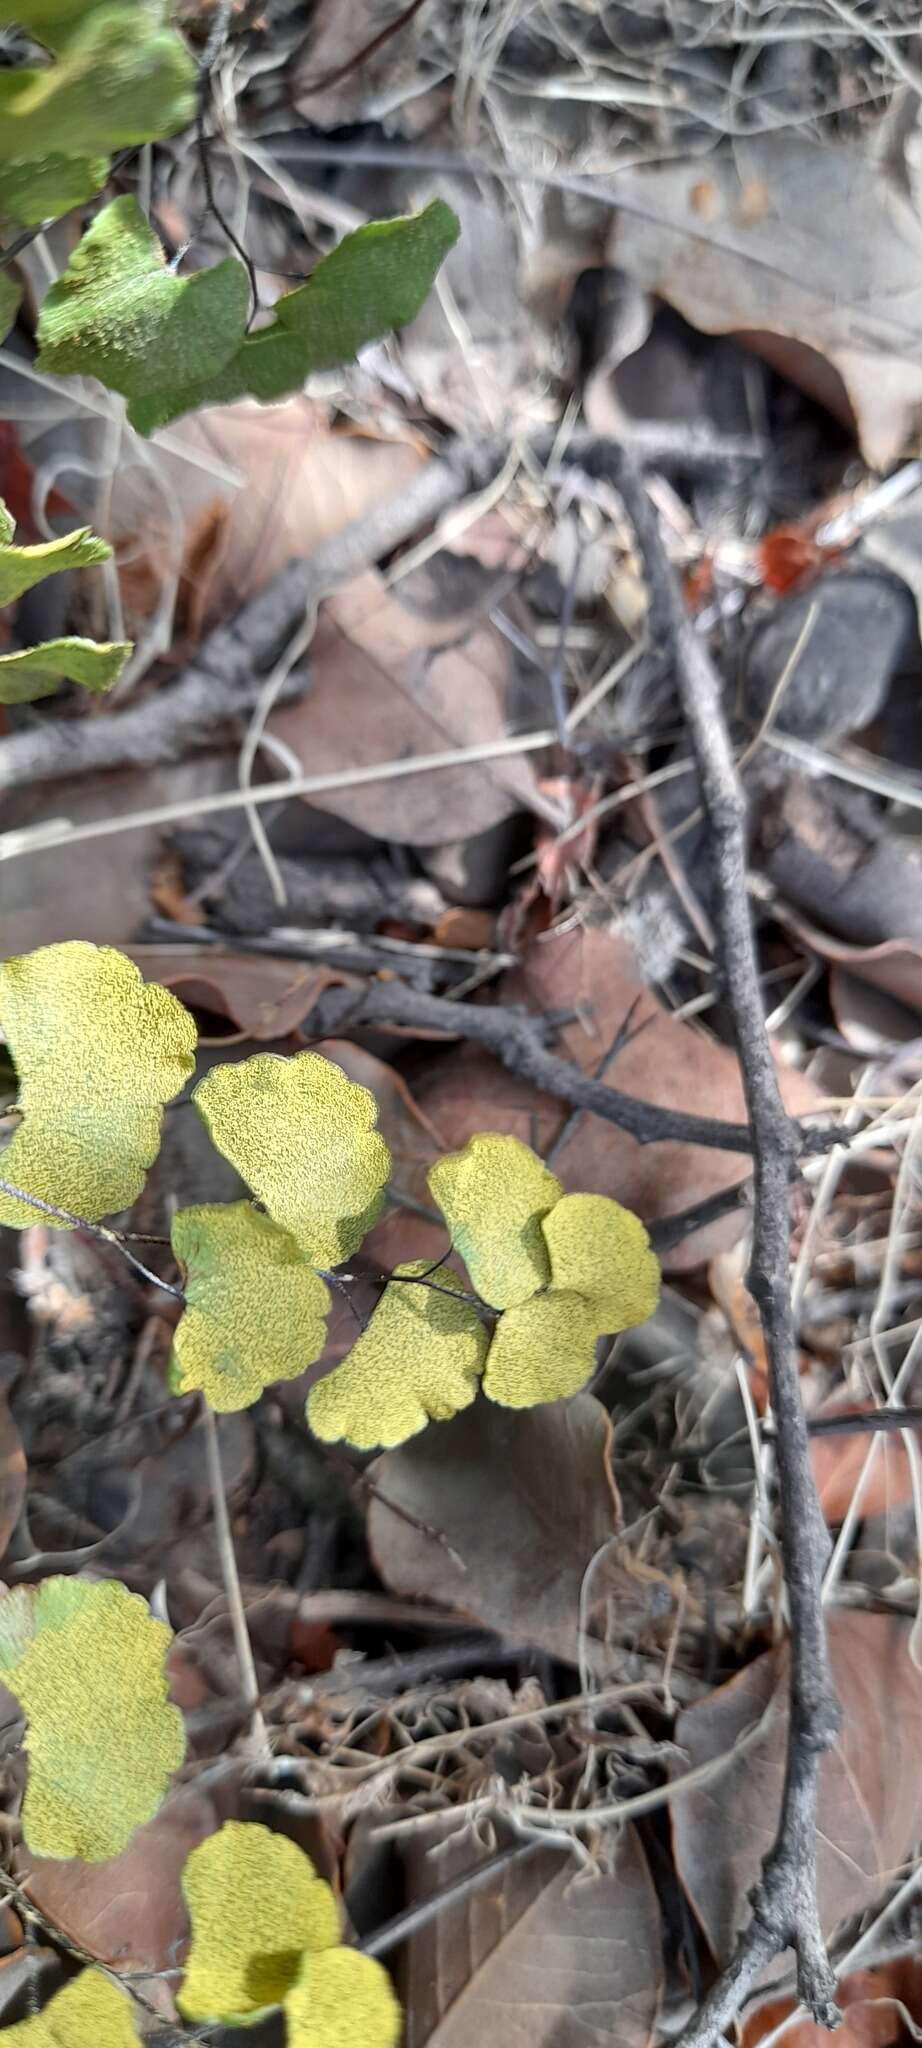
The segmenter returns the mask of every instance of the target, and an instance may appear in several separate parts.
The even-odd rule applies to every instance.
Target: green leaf
[[[21,292],[7,272],[0,272],[0,342],[4,339],[12,326],[17,314],[21,296]]]
[[[594,1371],[596,1340],[601,1333],[596,1309],[576,1294],[551,1291],[540,1294],[501,1315],[491,1343],[483,1378],[483,1389],[488,1398],[505,1407],[521,1409],[575,1395]]]
[[[81,240],[65,272],[44,298],[38,324],[39,354],[36,367],[43,371],[92,375],[130,400],[218,372],[231,357],[244,330],[249,301],[248,280],[243,266],[232,257],[209,269],[179,279],[167,267],[162,247],[133,196],[124,196],[102,210]]]
[[[570,1290],[592,1303],[598,1317],[598,1334],[613,1334],[644,1322],[658,1305],[660,1280],[659,1266],[646,1230],[639,1217],[610,1198],[593,1194],[566,1195],[544,1220],[543,1231],[550,1256],[552,1288]]]
[[[109,0],[0,0],[0,27],[16,25],[50,50],[59,50],[82,23],[94,7],[109,4]],[[152,10],[156,19],[162,12],[158,4]]]
[[[0,500],[0,605],[5,606],[14,602],[25,592],[52,574],[93,566],[109,559],[112,551],[108,543],[93,535],[89,527],[81,528],[54,540],[26,546],[12,545],[15,524]]]
[[[240,347],[220,374],[171,391],[158,386],[152,395],[129,408],[129,417],[138,431],[147,435],[187,411],[207,404],[228,403],[248,395],[269,403],[300,389],[309,375],[351,360],[365,344],[414,319],[424,301],[443,259],[458,237],[458,220],[444,202],[435,199],[417,215],[370,223],[349,235],[316,268],[304,285],[277,300],[272,324],[240,340]]]
[[[227,1412],[248,1407],[272,1382],[293,1379],[320,1355],[325,1342],[329,1295],[325,1284],[306,1262],[293,1238],[246,1202],[192,1207],[176,1213],[171,1230],[172,1247],[185,1274],[186,1307],[175,1334],[173,1389],[180,1394],[200,1388],[214,1411]]]
[[[428,1175],[430,1189],[446,1220],[452,1243],[465,1262],[475,1291],[494,1308],[505,1309],[523,1302],[550,1280],[550,1264],[540,1223],[562,1195],[561,1185],[531,1148],[514,1136],[489,1133],[474,1135],[462,1150],[439,1160]]]
[[[339,1914],[331,1887],[318,1877],[310,1860],[290,1839],[260,1824],[229,1821],[191,1852],[184,1867],[182,1887],[192,1926],[192,1939],[177,2005],[185,2018],[195,2021],[221,2021],[232,2025],[247,2023],[272,2006],[280,2005],[297,1981],[304,1954],[332,1948],[339,1941]]]
[[[284,2001],[287,2048],[397,2048],[402,2028],[402,2014],[389,1976],[380,1963],[351,1948],[339,1947],[305,1957],[299,1979]]]
[[[60,57],[49,65],[16,67],[0,72],[0,161],[20,165],[27,159],[40,161],[65,156],[89,158],[174,133],[194,119],[196,100],[196,68],[179,35],[160,24],[148,8],[123,3],[94,7],[59,43]]]
[[[345,1440],[361,1449],[396,1446],[426,1427],[429,1420],[446,1420],[473,1402],[487,1351],[488,1334],[473,1304],[451,1297],[463,1294],[463,1281],[442,1266],[432,1275],[433,1287],[401,1284],[400,1275],[416,1276],[432,1272],[430,1262],[417,1261],[396,1270],[367,1326],[345,1359],[309,1391],[306,1414],[313,1433],[323,1441]]]
[[[193,1099],[215,1145],[229,1159],[275,1222],[292,1236],[314,1266],[326,1271],[354,1254],[379,1214],[391,1163],[388,1148],[375,1126],[378,1106],[369,1090],[350,1081],[340,1067],[318,1054],[307,1051],[290,1059],[268,1054],[213,1068],[194,1090]]]
[[[36,700],[53,692],[62,679],[77,683],[97,695],[111,688],[119,676],[132,649],[132,643],[100,643],[77,637],[65,637],[0,656],[0,704],[11,704]]]
[[[445,202],[434,201],[418,215],[370,224],[349,236],[319,264],[305,285],[279,299],[271,324],[253,335],[245,333],[250,293],[245,268],[233,259],[180,280],[167,270],[160,245],[133,198],[121,198],[102,211],[85,236],[62,277],[48,292],[39,318],[39,369],[58,374],[91,374],[129,399],[129,420],[145,434],[192,408],[249,395],[268,402],[300,388],[310,373],[351,359],[365,343],[414,318],[459,227]]]
[[[0,1599],[0,1674],[26,1714],[29,1772],[23,1808],[23,1828],[27,1845],[34,1854],[96,1862],[120,1855],[136,1828],[154,1816],[184,1755],[183,1717],[168,1701],[164,1662],[171,1638],[167,1625],[154,1619],[145,1601],[114,1581],[98,1583],[52,1575],[37,1588],[19,1588]]]
[[[116,950],[73,940],[6,961],[0,969],[0,1022],[19,1076],[18,1106],[22,1118],[0,1160],[2,1178],[91,1222],[133,1204],[159,1148],[162,1110],[193,1071],[197,1028],[183,1006],[162,987],[144,983],[136,966]],[[36,1210],[0,1192],[0,1223],[21,1229],[36,1222]]]
[[[42,2012],[20,2022],[5,2026],[6,2042],[3,2048],[137,2048],[141,2038],[135,2029],[129,1997],[99,1970],[86,1969],[53,1997]]]
[[[108,176],[110,159],[106,156],[78,156],[50,153],[38,159],[15,160],[0,164],[0,217],[25,226],[38,225],[89,201],[100,191]]]

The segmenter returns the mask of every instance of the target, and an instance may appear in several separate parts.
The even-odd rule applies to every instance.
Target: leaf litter
[[[822,5],[798,67],[724,15],[690,56],[687,20],[663,9],[653,55],[626,25],[554,4],[526,23],[436,1],[394,26],[392,9],[295,11],[276,0],[234,38],[213,175],[285,294],[345,229],[447,196],[464,228],[431,300],[407,334],[268,409],[247,400],[186,416],[144,444],[104,393],[3,363],[14,426],[0,448],[0,489],[33,547],[90,524],[116,551],[87,605],[62,572],[49,634],[139,639],[112,716],[169,695],[220,628],[286,570],[352,533],[316,613],[278,614],[234,715],[172,764],[134,760],[32,785],[3,818],[5,953],[73,937],[116,945],[196,1014],[199,1087],[223,1060],[318,1055],[374,1095],[392,1168],[379,1221],[334,1273],[326,1344],[217,1430],[233,1550],[270,1752],[256,1757],[196,1395],[168,1393],[178,1305],[95,1237],[32,1225],[20,1236],[3,1432],[3,1578],[14,1589],[123,1582],[175,1631],[167,1671],[186,1729],[186,1762],[158,1815],[101,1865],[37,1857],[28,1848],[28,1763],[4,1759],[5,1865],[43,1929],[131,1981],[172,2026],[189,1935],[180,1882],[189,1850],[254,1817],[294,1842],[347,1899],[346,1938],[380,1953],[404,2002],[409,2047],[672,2039],[730,1949],[774,1828],[785,1755],[787,1623],[776,1560],[774,1423],[764,1339],[745,1279],[751,1239],[752,1155],[675,1136],[649,1144],[506,1063],[485,1022],[526,1017],[576,1072],[660,1110],[742,1124],[744,1107],[698,802],[664,651],[647,632],[644,562],[605,469],[604,436],[634,440],[688,605],[723,671],[748,806],[751,897],[770,1040],[789,1113],[840,1144],[801,1154],[789,1209],[800,1382],[833,1555],[826,1575],[831,1648],[844,1725],[820,1776],[820,1900],[851,2040],[884,2048],[919,2021],[913,1896],[887,1941],[874,1930],[919,1866],[919,1601],[917,700],[922,658],[911,612],[922,582],[912,490],[918,404],[917,136],[902,104],[901,40]],[[414,1258],[466,1286],[428,1175],[482,1131],[517,1137],[570,1196],[613,1197],[651,1228],[668,1281],[654,1317],[600,1347],[588,1391],[517,1414],[483,1398],[369,1462],[305,1428],[305,1397],[375,1326],[387,1277]],[[174,1215],[247,1197],[231,1161],[208,1151],[187,1089],[165,1108],[157,1166],[124,1223],[169,1286]],[[201,236],[193,276],[229,255],[197,187],[197,156],[165,144],[149,166],[158,225]],[[462,435],[499,448],[435,522],[426,510],[390,540],[387,516]],[[72,748],[107,712],[68,700],[4,715],[0,750],[67,720]],[[207,815],[208,794],[305,772],[342,785],[285,801]],[[777,1967],[741,2020],[742,2041],[764,2040],[794,2009]],[[383,888],[392,899],[338,918],[356,868]],[[133,815],[175,797],[183,813],[175,846]],[[71,839],[37,852],[30,831],[70,815]],[[119,824],[118,850],[78,834],[96,818]],[[18,349],[37,293],[28,251]],[[780,2037],[819,2048],[803,2016]],[[35,639],[25,591],[15,634]]]

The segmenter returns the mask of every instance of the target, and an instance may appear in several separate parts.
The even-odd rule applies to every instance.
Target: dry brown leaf
[[[496,934],[496,917],[491,911],[468,906],[451,906],[440,915],[431,932],[431,942],[439,946],[475,950],[488,949],[494,945]]]
[[[369,1539],[381,1577],[396,1593],[440,1602],[521,1643],[537,1643],[554,1655],[577,1662],[581,1589],[588,1564],[617,1530],[619,1506],[610,1464],[611,1427],[606,1412],[592,1396],[585,1395],[514,1415],[482,1400],[457,1417],[376,1460],[371,1473],[381,1493],[445,1538],[444,1543],[392,1513],[379,1496],[370,1502]]]
[[[55,1861],[20,1853],[16,1874],[26,1893],[52,1925],[87,1954],[123,1973],[141,1972],[139,1987],[167,2018],[175,2015],[170,1989],[159,1973],[177,1970],[189,1927],[179,1884],[187,1854],[236,1811],[236,1791],[228,1778],[214,1797],[190,1787],[174,1794],[151,1822],[136,1831],[126,1852],[108,1862],[90,1865],[78,1860]]]
[[[843,1609],[828,1618],[832,1680],[844,1715],[839,1738],[820,1766],[818,1818],[818,1890],[821,1920],[826,1934],[877,1899],[896,1870],[915,1849],[922,1827],[922,1679],[909,1657],[909,1625],[901,1618]],[[788,1719],[787,1683],[788,1655],[786,1643],[756,1659],[735,1678],[680,1715],[675,1736],[681,1752],[671,1775],[720,1757],[727,1766],[703,1787],[687,1793],[672,1805],[673,1840],[680,1877],[718,1963],[725,1965],[750,1914],[749,1895],[774,1839],[780,1809]],[[763,1720],[751,1743],[742,1739]]]
[[[294,556],[309,558],[319,543],[402,490],[426,459],[424,453],[409,440],[380,439],[330,431],[327,410],[309,397],[298,396],[268,408],[249,401],[212,408],[176,423],[170,432],[171,447],[204,464],[214,461],[239,475],[239,486],[211,481],[204,503],[192,493],[185,504],[190,478],[200,478],[203,472],[175,464],[185,525],[182,572],[184,604],[192,629],[220,620],[261,589]],[[136,584],[146,562],[155,589],[159,573],[156,551],[156,508],[146,506],[143,513],[143,548],[129,570]]]
[[[831,364],[842,380],[857,420],[863,453],[872,467],[886,469],[915,443],[922,400],[920,244],[919,221],[910,200],[888,183],[863,143],[838,142],[832,147],[791,130],[742,139],[708,159],[708,182],[713,188],[707,209],[696,203],[701,163],[695,158],[620,173],[616,187],[623,206],[616,224],[612,261],[678,308],[692,324],[710,333],[765,331],[766,337],[788,337]],[[758,186],[762,204],[755,215],[745,196]]]
[[[630,1015],[630,1038],[604,1073],[611,1085],[649,1102],[733,1121],[744,1119],[743,1094],[735,1056],[698,1028],[674,1020],[639,979],[628,943],[599,928],[533,942],[519,968],[502,979],[501,998],[540,1012],[579,1007],[586,1018],[564,1027],[557,1048],[587,1073],[594,1074]],[[637,1211],[647,1224],[669,1216],[747,1177],[747,1156],[673,1142],[643,1145],[615,1126],[587,1114],[553,1159],[553,1170],[568,1190],[602,1193]],[[454,1147],[484,1127],[511,1131],[543,1153],[564,1125],[567,1112],[478,1053],[461,1060],[455,1052],[441,1057],[415,1091],[418,1102]],[[662,1261],[667,1271],[687,1271],[733,1243],[744,1227],[743,1214],[731,1215],[683,1240]],[[788,1108],[797,1115],[815,1109],[821,1098],[808,1080],[793,1069],[780,1069],[781,1088]]]
[[[565,1114],[562,1106],[499,1064],[493,1057],[475,1045],[459,1045],[437,1051],[417,1075],[414,1086],[415,1099],[427,1115],[433,1119],[449,1150],[460,1149],[472,1134],[485,1129],[519,1136],[543,1157],[559,1131]]]
[[[450,532],[446,544],[452,556],[472,556],[486,569],[511,575],[520,574],[527,568],[533,556],[537,537],[534,510],[504,503],[472,520],[457,532]]]
[[[498,1875],[495,1884],[448,1907],[408,1945],[404,1991],[407,2013],[406,2048],[552,2048],[646,2048],[654,2026],[662,1983],[662,1930],[655,1892],[635,1830],[629,1826],[619,1838],[612,1872],[592,1876],[577,1871],[571,1859],[543,1851]],[[414,1897],[472,1866],[471,1842],[455,1840],[434,1857],[424,1852],[415,1858]]]
[[[785,2048],[849,2048],[894,2048],[910,2039],[900,2006],[917,2026],[922,2020],[922,1960],[905,1954],[872,1969],[857,1971],[837,1983],[835,1997],[844,2015],[843,2024],[833,2034],[805,2019],[784,2031]],[[760,2042],[797,2009],[795,1999],[781,1997],[763,2002],[748,2018],[740,2031],[740,2048],[757,2048]]]
[[[399,601],[376,571],[368,571],[324,602],[311,648],[312,687],[301,701],[274,714],[271,729],[294,750],[308,773],[339,772],[506,738],[512,726],[512,665],[509,647],[491,626],[444,615],[426,616]],[[542,808],[530,759],[524,756],[434,771],[405,780],[382,780],[311,797],[312,806],[330,810],[379,838],[417,845],[436,845],[478,833],[521,808]]]
[[[164,947],[141,945],[124,948],[146,979],[166,985],[186,1006],[229,1018],[246,1037],[259,1041],[280,1039],[295,1033],[314,1007],[323,989],[332,985],[352,985],[355,978],[344,972],[272,956],[218,951],[210,946],[182,945]]]
[[[876,1441],[877,1447],[868,1480],[861,1496],[861,1514],[865,1517],[890,1511],[913,1500],[913,1483],[909,1456],[901,1434],[885,1434],[876,1438],[867,1432],[814,1437],[811,1441],[811,1460],[822,1509],[828,1523],[841,1522],[847,1513],[871,1446]],[[836,1415],[862,1415],[876,1412],[874,1403],[858,1401],[838,1393],[813,1410],[812,1421]],[[916,1430],[917,1439],[922,1440],[922,1431]]]
[[[863,981],[890,996],[910,1010],[922,1013],[922,939],[903,935],[865,944],[853,943],[822,928],[785,901],[774,906],[784,925],[811,951],[830,964],[832,981],[839,975]],[[908,892],[919,886],[907,874]],[[877,899],[885,904],[892,892],[888,889]],[[901,906],[900,915],[905,915],[905,906]]]

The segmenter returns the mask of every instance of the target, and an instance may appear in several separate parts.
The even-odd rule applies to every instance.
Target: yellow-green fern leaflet
[[[27,1192],[92,1222],[132,1205],[159,1150],[163,1106],[180,1091],[193,1070],[197,1030],[191,1017],[174,996],[155,984],[146,984],[132,961],[113,949],[74,940],[6,961],[0,970],[0,1025],[15,1063],[19,1084],[17,1107],[22,1119],[0,1158],[0,1176]],[[0,1222],[21,1229],[35,1222],[37,1211],[0,1192]]]

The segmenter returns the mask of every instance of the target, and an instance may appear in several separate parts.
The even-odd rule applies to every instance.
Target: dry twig
[[[366,1025],[387,1023],[463,1035],[486,1046],[511,1070],[547,1093],[620,1126],[642,1144],[671,1140],[745,1153],[753,1148],[749,1124],[734,1124],[645,1102],[583,1072],[573,1063],[548,1049],[544,1042],[545,1020],[510,1007],[461,1004],[392,982],[371,982],[365,989],[331,988],[323,991],[302,1028],[315,1036],[337,1036]],[[805,1132],[785,1118],[793,1158],[798,1150],[827,1145],[825,1132]],[[696,1206],[694,1227],[715,1217],[710,1204]],[[721,1193],[716,1214],[723,1214],[737,1203]]]
[[[714,869],[719,954],[735,1028],[752,1131],[754,1176],[753,1247],[747,1283],[759,1306],[770,1369],[780,1505],[780,1540],[790,1614],[790,1716],[785,1781],[778,1834],[753,1896],[753,1914],[731,1961],[680,2038],[680,2048],[712,2048],[738,2013],[764,1965],[790,1945],[797,1953],[799,1995],[820,2026],[836,2025],[835,1982],[821,1931],[816,1892],[816,1808],[819,1761],[837,1733],[838,1713],[829,1673],[822,1608],[822,1575],[828,1542],[813,1482],[805,1417],[800,1397],[789,1275],[790,1250],[789,1187],[797,1142],[782,1103],[764,1021],[756,954],[748,907],[744,836],[745,800],[734,763],[718,674],[686,612],[643,481],[623,450],[616,455],[610,472],[635,529],[649,584],[651,638],[671,651],[676,685],[698,771]]]

